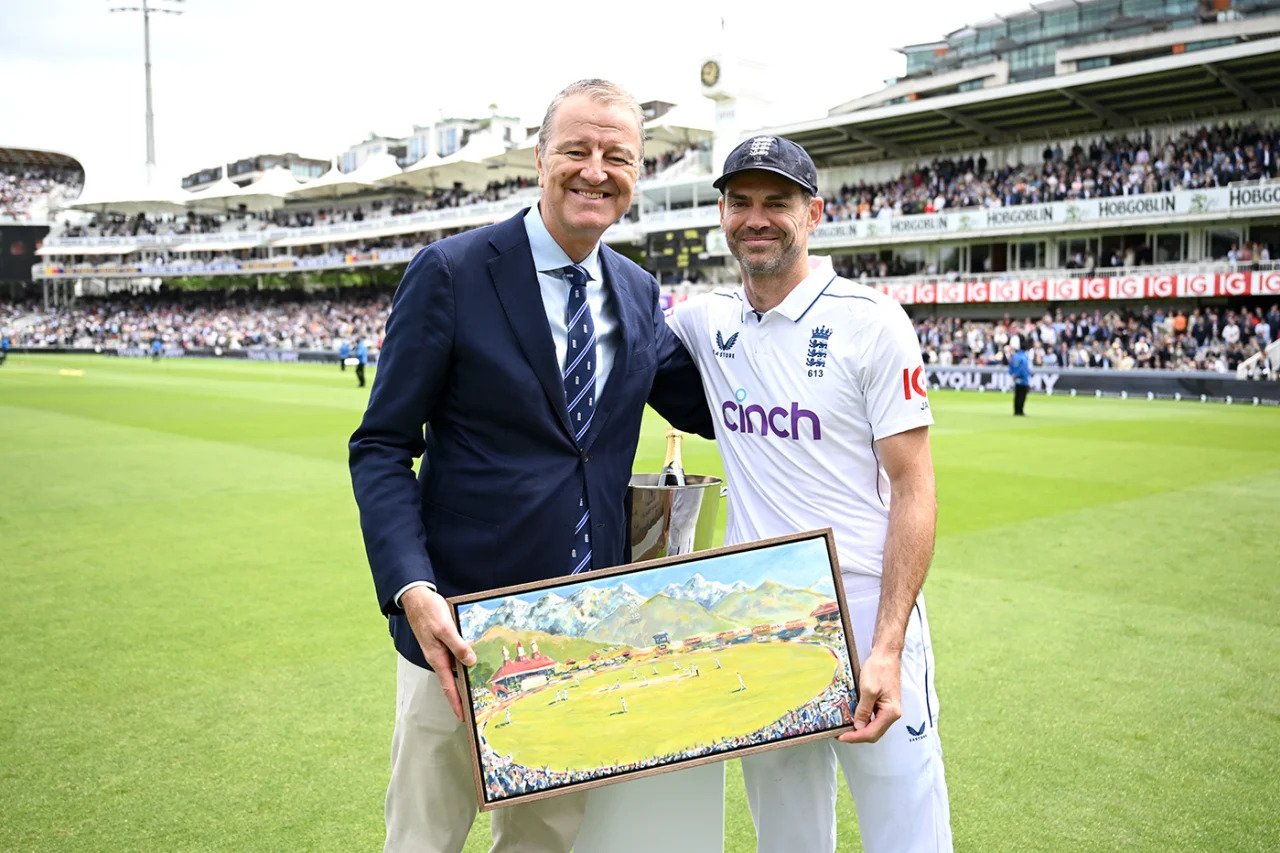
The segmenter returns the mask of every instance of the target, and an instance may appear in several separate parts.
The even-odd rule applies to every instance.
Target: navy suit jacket
[[[394,298],[367,411],[349,443],[351,476],[378,600],[401,656],[423,667],[427,664],[394,595],[411,581],[430,580],[444,597],[567,574],[584,478],[591,512],[593,569],[625,563],[629,545],[625,501],[645,401],[680,429],[711,437],[712,424],[695,365],[662,316],[655,279],[604,244],[599,248],[605,288],[618,316],[621,339],[590,428],[579,448],[569,423],[561,374],[521,213],[507,221],[444,239],[423,249],[408,266]],[[411,463],[423,456],[416,478]]]

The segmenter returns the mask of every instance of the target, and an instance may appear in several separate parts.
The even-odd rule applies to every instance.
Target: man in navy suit
[[[646,400],[677,427],[710,436],[713,430],[695,366],[663,320],[655,279],[599,240],[629,209],[642,158],[642,113],[634,98],[607,80],[583,80],[564,89],[549,106],[540,131],[536,162],[542,195],[538,205],[504,222],[444,239],[425,248],[409,265],[393,302],[367,412],[349,444],[352,479],[377,596],[398,650],[396,722],[386,808],[387,850],[460,850],[477,811],[461,702],[452,679],[455,661],[470,666],[477,658],[453,625],[444,597],[627,562],[626,491]],[[586,795],[570,794],[496,811],[493,818],[494,850],[568,851],[581,823]],[[411,463],[423,456],[416,479]]]

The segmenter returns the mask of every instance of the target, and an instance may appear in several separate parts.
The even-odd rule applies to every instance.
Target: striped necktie
[[[579,265],[571,265],[563,269],[568,286],[568,294],[565,313],[567,341],[563,378],[566,401],[570,424],[574,432],[576,443],[581,446],[590,426],[594,412],[596,356],[596,334],[587,296],[588,273]],[[584,479],[579,505],[580,515],[574,534],[570,557],[571,575],[591,568],[590,515]]]

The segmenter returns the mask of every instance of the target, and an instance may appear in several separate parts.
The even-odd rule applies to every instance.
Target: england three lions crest
[[[829,340],[832,335],[832,330],[825,326],[818,326],[812,330],[806,354],[806,367],[813,369],[820,369],[825,368],[828,351]]]

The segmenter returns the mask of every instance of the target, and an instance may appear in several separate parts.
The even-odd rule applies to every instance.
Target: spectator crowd
[[[1234,182],[1275,179],[1279,172],[1280,128],[1252,123],[1238,126],[1218,125],[1157,139],[1148,131],[1140,136],[1104,137],[1063,149],[1061,142],[1045,148],[1040,162],[994,167],[985,156],[935,160],[903,173],[896,179],[878,183],[845,184],[825,197],[827,220],[833,221],[940,212],[952,208],[1009,206],[1226,186]]]
[[[993,166],[985,155],[938,159],[909,170],[890,181],[847,183],[825,197],[827,220],[834,221],[938,212],[952,208],[1009,206],[1224,186],[1234,182],[1275,179],[1280,173],[1280,127],[1253,124],[1208,126],[1158,139],[1150,133],[1104,137],[1063,147],[1061,142],[1045,147],[1040,162]],[[402,197],[315,205],[297,204],[271,211],[256,212],[237,209],[215,214],[192,212],[177,216],[102,214],[86,225],[67,226],[62,237],[159,235],[257,231],[272,228],[298,228],[340,222],[354,222],[496,201],[537,185],[533,176],[491,182],[482,190],[469,190],[459,184]],[[0,172],[0,213],[20,216],[34,197],[57,192],[64,196],[77,194],[82,176],[63,169],[33,168]],[[645,160],[642,175],[650,178],[702,149],[692,146]],[[1124,265],[1122,256],[1112,265],[1107,258],[1097,259],[1097,266]]]
[[[826,196],[826,218],[831,221],[929,213],[975,206],[996,207],[1224,186],[1239,181],[1276,179],[1280,174],[1280,125],[1254,123],[1208,126],[1157,138],[1152,132],[1046,145],[1038,162],[993,167],[984,155],[940,159],[909,169],[891,181],[848,183]],[[490,182],[482,191],[455,186],[402,195],[390,190],[382,198],[299,202],[271,211],[230,210],[218,213],[189,212],[175,216],[102,214],[83,226],[67,226],[57,237],[219,234],[253,233],[273,228],[300,228],[389,219],[427,211],[455,208],[500,200],[537,186],[533,176]],[[1094,241],[1091,248],[1040,262],[1042,267],[1078,270],[1090,276],[1109,269],[1132,268],[1160,262],[1164,256],[1142,236],[1111,243]],[[942,262],[927,263],[916,253],[878,252],[834,257],[837,272],[852,278],[939,274],[955,268]],[[1275,247],[1262,240],[1218,247],[1216,259],[1239,265],[1267,264],[1276,256]],[[225,250],[191,256],[151,258],[145,273],[174,262],[188,272],[217,272]],[[693,145],[644,160],[642,174],[649,178],[705,151],[705,145]],[[312,267],[321,262],[313,258],[299,265]],[[993,259],[989,254],[983,262],[991,272]],[[385,247],[371,242],[365,249]]]
[[[78,196],[83,183],[83,175],[79,170],[36,166],[10,166],[0,167],[0,219],[27,221],[33,217],[44,218],[48,207]]]
[[[84,349],[146,346],[158,338],[166,347],[335,351],[341,342],[363,338],[376,345],[390,309],[390,293],[370,288],[358,293],[310,295],[294,291],[203,291],[180,294],[117,294],[100,298],[81,298],[73,306],[45,311],[34,303],[0,302],[0,327],[17,347],[72,347]],[[1033,366],[1120,369],[1161,369],[1229,372],[1280,336],[1280,304],[1262,306],[1173,308],[1163,306],[1117,307],[1080,312],[1057,310],[1038,318],[969,319],[955,316],[918,316],[915,325],[926,363],[941,365],[1006,365],[1006,347],[1026,350]]]
[[[1246,307],[1236,310],[1211,307],[1187,310],[1145,306],[1138,310],[1116,309],[1064,314],[1061,310],[1038,318],[1012,319],[1008,315],[997,321],[929,316],[916,321],[917,336],[927,365],[1007,365],[1011,350],[1026,350],[1033,367],[1097,368],[1126,370],[1148,368],[1189,371],[1234,372],[1241,362],[1267,347],[1280,333],[1280,305],[1273,304],[1265,311],[1260,307]]]
[[[294,292],[208,292],[177,295],[114,295],[105,299],[85,298],[70,307],[46,312],[30,304],[0,303],[0,323],[17,347],[117,348],[145,346],[158,339],[168,348],[209,349],[336,350],[341,342],[362,338],[374,343],[380,336],[390,309],[390,294],[380,293],[342,299],[310,297]]]

